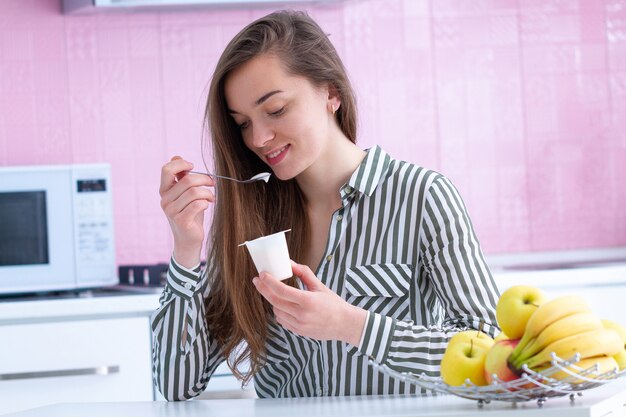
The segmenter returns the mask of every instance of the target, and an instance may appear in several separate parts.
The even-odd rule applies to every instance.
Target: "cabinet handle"
[[[61,370],[44,371],[32,372],[0,374],[0,381],[7,380],[14,380],[29,379],[53,377],[78,376],[91,375],[106,375],[119,373],[120,367],[116,365],[112,366],[102,366],[90,368],[85,368]]]

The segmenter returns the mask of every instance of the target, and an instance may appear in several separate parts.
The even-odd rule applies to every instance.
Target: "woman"
[[[218,62],[210,88],[205,118],[211,130],[215,173],[245,179],[270,168],[274,173],[268,184],[243,185],[187,172],[194,166],[178,156],[163,166],[160,192],[163,208],[174,234],[174,251],[160,307],[152,318],[155,382],[168,400],[190,399],[203,391],[216,367],[226,359],[234,374],[246,384],[253,377],[259,397],[276,397],[414,393],[416,389],[374,370],[369,360],[403,371],[436,375],[448,340],[459,330],[480,327],[494,335],[497,292],[461,199],[452,184],[440,174],[390,157],[378,146],[365,151],[356,146],[356,110],[353,92],[341,61],[327,36],[311,18],[300,12],[276,12],[249,24],[229,43]],[[258,275],[247,253],[237,243],[290,228],[287,238],[295,277],[282,282],[266,273]],[[212,203],[216,204],[209,238],[206,270],[200,271],[200,252],[205,232],[203,228],[204,210]],[[249,362],[250,371],[241,371],[243,361]]]

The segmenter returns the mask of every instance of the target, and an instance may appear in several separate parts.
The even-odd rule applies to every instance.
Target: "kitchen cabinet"
[[[61,402],[76,401],[86,402],[99,401],[138,401],[155,399],[151,374],[151,349],[149,316],[158,304],[158,295],[106,291],[102,292],[86,292],[75,295],[5,299],[0,303],[0,414]]]
[[[68,295],[43,297],[10,298],[0,301],[0,414],[63,402],[147,401],[162,399],[152,382],[150,316],[158,306],[159,291],[142,294],[132,292],[105,290]],[[207,398],[228,398],[254,395],[253,389],[242,391],[239,383],[224,364],[217,371],[202,397]]]
[[[153,400],[153,393],[151,375],[151,357],[148,347],[150,335],[148,317],[125,317],[110,319],[83,320],[7,325],[0,327],[0,343],[3,353],[0,363],[0,397],[5,397],[0,403],[0,413],[66,401],[114,401]]]

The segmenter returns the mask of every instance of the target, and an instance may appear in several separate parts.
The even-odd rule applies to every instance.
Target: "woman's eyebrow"
[[[261,97],[255,101],[254,105],[256,106],[260,105],[270,98],[272,96],[276,94],[284,92],[281,90],[275,90],[265,94]],[[240,114],[236,111],[231,109],[227,109],[230,114]]]
[[[275,90],[266,94],[261,97],[255,102],[255,106],[257,106],[261,104],[271,97],[272,95],[284,92],[281,90]]]

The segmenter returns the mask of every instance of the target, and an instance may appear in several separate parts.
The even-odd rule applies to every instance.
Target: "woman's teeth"
[[[287,146],[285,146],[277,151],[269,154],[268,155],[269,158],[274,158],[276,157],[285,150]]]

